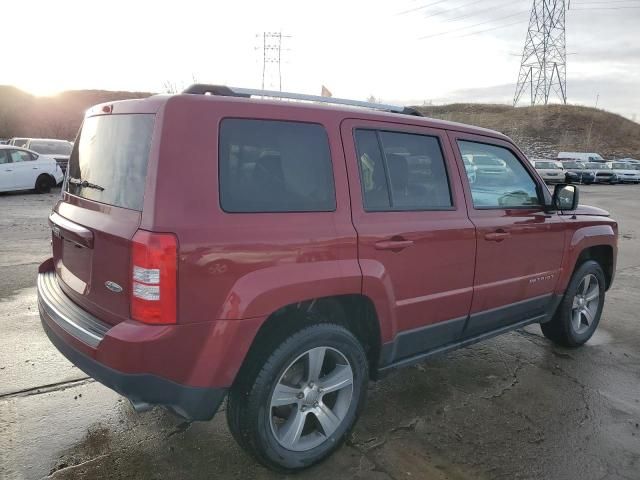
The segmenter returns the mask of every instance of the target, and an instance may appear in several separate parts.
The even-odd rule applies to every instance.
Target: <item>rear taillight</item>
[[[132,240],[132,263],[131,315],[133,319],[150,324],[176,324],[177,250],[177,243],[176,238],[173,234],[161,233],[154,233],[138,229]]]

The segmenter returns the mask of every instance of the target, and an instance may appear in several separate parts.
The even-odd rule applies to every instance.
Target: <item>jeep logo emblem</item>
[[[120,293],[124,290],[123,289],[120,285],[114,282],[110,281],[106,281],[105,284],[106,288],[115,293]]]

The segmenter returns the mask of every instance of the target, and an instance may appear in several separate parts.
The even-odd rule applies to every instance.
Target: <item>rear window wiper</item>
[[[69,183],[85,188],[89,188],[96,189],[100,191],[105,191],[104,187],[101,186],[81,179],[82,178],[69,177]]]

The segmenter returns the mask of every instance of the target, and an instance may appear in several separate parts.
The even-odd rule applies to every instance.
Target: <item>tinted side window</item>
[[[321,125],[282,121],[239,119],[224,119],[220,126],[219,166],[220,201],[222,209],[228,212],[284,212],[307,211],[334,211],[336,206],[334,184],[328,138],[325,130]]]
[[[468,174],[473,167],[475,175],[469,178],[474,208],[505,208],[531,206],[539,206],[539,201],[536,188],[536,183],[525,168],[514,154],[506,148],[485,144],[467,141],[457,141],[462,157],[471,160],[470,164],[464,162]]]
[[[0,150],[0,164],[10,163],[10,160],[9,155],[8,155],[6,150]]]
[[[373,211],[380,210],[434,210],[452,207],[452,202],[448,180],[443,156],[438,139],[431,136],[384,131],[356,130],[356,139],[365,209]]]

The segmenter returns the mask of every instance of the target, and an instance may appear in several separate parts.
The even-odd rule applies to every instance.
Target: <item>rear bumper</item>
[[[208,420],[212,418],[225,398],[227,390],[220,388],[191,387],[179,384],[157,376],[148,374],[128,374],[110,368],[87,356],[74,348],[55,332],[48,322],[52,321],[39,303],[42,324],[45,332],[55,347],[70,361],[76,366],[97,381],[129,399],[135,405],[145,403],[164,406],[181,416],[189,420]]]
[[[50,340],[63,355],[88,375],[137,404],[161,405],[190,420],[207,420],[213,417],[224,399],[230,383],[222,373],[235,375],[237,368],[222,370],[216,368],[202,352],[202,345],[192,341],[194,335],[205,336],[205,346],[216,349],[215,329],[208,325],[194,332],[186,327],[145,325],[132,321],[113,326],[103,322],[78,306],[67,297],[59,286],[55,272],[50,270],[38,274],[38,305],[43,328]],[[187,370],[191,373],[191,380],[201,380],[200,372],[204,369],[208,372],[206,386],[187,384],[177,381],[175,377],[184,377]],[[157,374],[158,365],[167,366],[167,375]],[[217,356],[216,363],[228,367],[223,356]],[[126,362],[126,370],[117,367],[118,362]],[[208,385],[216,385],[216,372],[219,381],[223,382],[221,387]],[[227,353],[221,347],[217,353]],[[238,360],[229,358],[231,365]],[[192,353],[181,357],[183,351]],[[239,326],[243,321],[235,321]]]

